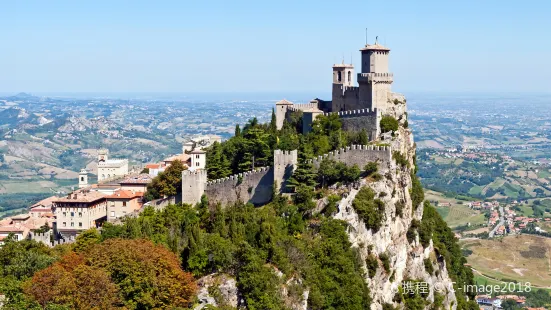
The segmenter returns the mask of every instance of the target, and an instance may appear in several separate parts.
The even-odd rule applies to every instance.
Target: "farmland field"
[[[513,280],[525,282],[530,282],[535,286],[551,288],[551,238],[547,238],[529,235],[523,235],[519,236],[508,236],[500,239],[478,240],[463,241],[462,246],[474,252],[466,258],[468,263],[476,270],[485,275],[498,280],[505,281]]]

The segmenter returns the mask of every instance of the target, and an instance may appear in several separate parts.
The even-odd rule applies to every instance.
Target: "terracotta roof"
[[[147,184],[151,182],[152,180],[151,176],[148,174],[139,174],[141,175],[130,176],[123,180],[124,181],[119,182],[119,184]]]
[[[131,199],[141,197],[143,197],[144,193],[142,192],[136,192],[128,190],[120,190],[113,193],[113,194],[106,197],[108,199]]]
[[[23,226],[16,225],[13,225],[9,226],[4,226],[0,227],[0,233],[9,232],[22,232],[28,229],[27,227]]]
[[[55,199],[59,198],[55,196],[51,196],[38,202],[31,206],[31,208],[39,206],[51,206],[51,205]]]
[[[171,162],[177,160],[181,160],[179,161],[185,162],[189,160],[190,159],[190,155],[188,154],[180,154],[168,158],[163,161],[167,162]],[[194,151],[190,152],[193,153]]]
[[[30,212],[47,212],[51,211],[51,208],[46,208],[38,206],[36,207],[34,207],[30,209]]]
[[[57,198],[57,199],[53,201],[57,203],[62,202],[78,202],[85,203],[92,202],[105,198],[106,195],[100,192],[96,191],[77,191],[72,193],[67,196],[61,198]]]
[[[144,167],[146,168],[151,169],[157,169],[161,166],[158,164],[148,164]]]

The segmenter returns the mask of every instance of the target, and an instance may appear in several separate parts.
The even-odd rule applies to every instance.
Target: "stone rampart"
[[[241,173],[217,180],[208,181],[205,188],[205,193],[208,197],[209,203],[221,203],[223,206],[232,204],[238,201],[247,202],[257,205],[261,205],[267,203],[271,200],[273,188],[274,176],[272,167],[264,167],[251,171]]]
[[[377,162],[381,173],[388,171],[392,157],[391,146],[357,145],[353,145],[348,147],[333,151],[313,159],[309,161],[314,165],[315,168],[319,168],[320,163],[325,159],[329,159],[344,163],[351,166],[355,164],[362,170],[366,164],[370,162]]]

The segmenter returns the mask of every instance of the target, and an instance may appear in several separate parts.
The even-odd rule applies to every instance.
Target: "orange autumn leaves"
[[[181,269],[177,256],[162,246],[154,245],[151,241],[143,240],[110,239],[92,246],[82,253],[78,254],[72,252],[66,255],[59,261],[44,270],[37,272],[25,286],[25,292],[32,297],[43,306],[50,304],[64,305],[72,309],[112,309],[116,308],[135,309],[160,309],[178,307],[188,307],[196,291],[196,285],[192,276]]]

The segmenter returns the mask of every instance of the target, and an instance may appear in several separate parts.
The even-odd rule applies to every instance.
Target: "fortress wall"
[[[338,114],[341,120],[344,131],[355,131],[357,132],[365,129],[368,134],[370,140],[375,140],[379,133],[379,124],[381,116],[377,108],[371,109],[365,109],[361,109],[350,111],[346,111],[325,113],[323,114],[327,116],[334,113]]]
[[[274,169],[271,167],[264,167],[256,170],[242,173],[225,178],[207,182],[205,189],[205,193],[208,197],[209,203],[219,203],[223,206],[232,204],[238,201],[249,202],[256,205],[264,204],[270,201],[272,196],[274,177]]]
[[[326,158],[345,163],[350,166],[356,164],[361,170],[368,162],[378,162],[380,172],[385,173],[389,168],[392,157],[391,146],[356,145],[353,145],[348,147],[328,153],[311,160],[315,168],[319,168],[321,161]]]
[[[319,104],[315,103],[310,102],[312,103],[298,104],[293,104],[293,105],[288,107],[288,110],[293,111],[301,111],[314,109],[318,109],[318,105]]]

